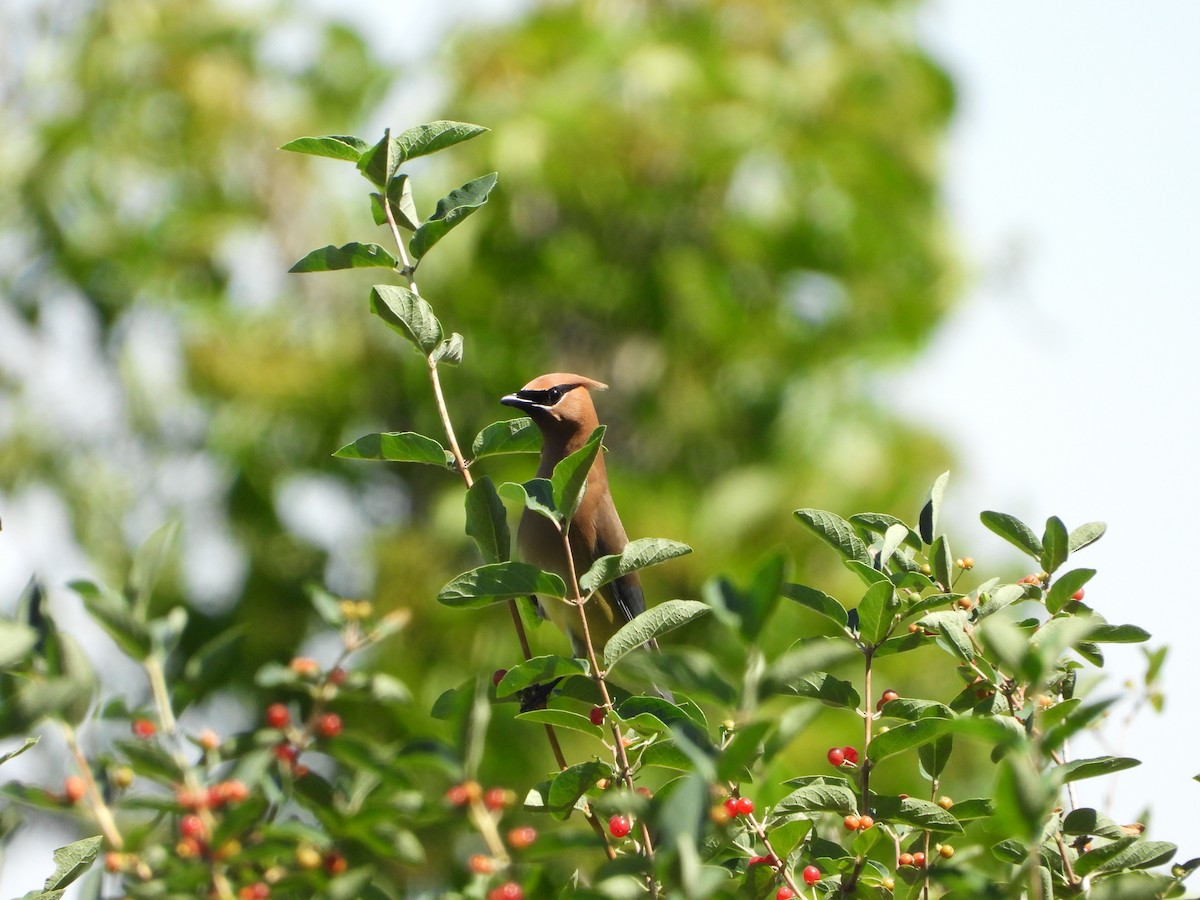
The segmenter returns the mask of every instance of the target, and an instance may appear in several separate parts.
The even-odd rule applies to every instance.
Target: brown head
[[[542,433],[545,447],[566,455],[581,446],[599,424],[589,391],[606,389],[606,385],[593,379],[570,373],[551,373],[535,378],[519,390],[502,398],[500,402],[523,411],[531,417]]]

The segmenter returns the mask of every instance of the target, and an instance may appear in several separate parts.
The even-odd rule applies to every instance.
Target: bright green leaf
[[[588,476],[596,457],[601,451],[603,437],[606,429],[602,424],[592,432],[585,444],[556,464],[550,481],[553,489],[554,507],[565,521],[569,522],[577,510],[584,496]]]
[[[1106,524],[1098,521],[1086,523],[1071,531],[1068,540],[1068,549],[1071,554],[1088,546],[1101,538],[1106,533]]]
[[[946,734],[953,720],[929,717],[901,724],[893,727],[889,730],[876,736],[868,747],[868,757],[876,763],[890,756],[912,749]]]
[[[443,339],[443,333],[441,325],[427,302],[408,288],[395,285],[380,284],[372,288],[370,306],[372,312],[412,343],[417,350],[427,357],[438,347]]]
[[[488,456],[517,453],[539,453],[541,446],[541,437],[538,429],[530,418],[522,417],[488,424],[475,438],[472,445],[472,455],[475,460]]]
[[[944,471],[933,483],[926,501],[920,512],[919,519],[919,529],[920,535],[925,544],[929,545],[933,543],[938,531],[937,527],[941,507],[950,473]]]
[[[585,595],[593,592],[602,586],[630,572],[638,570],[691,553],[691,548],[679,542],[660,538],[645,538],[632,541],[618,554],[604,556],[597,560],[580,579],[580,586]]]
[[[779,688],[779,693],[791,693],[799,696],[818,700],[827,705],[835,707],[856,708],[860,701],[860,696],[850,683],[823,672],[813,672],[796,677]]]
[[[596,782],[603,778],[612,779],[613,771],[611,766],[598,760],[593,760],[571,766],[555,775],[551,781],[546,801],[551,810],[566,811],[572,808],[577,800],[585,793],[596,788]]]
[[[569,675],[587,675],[587,667],[583,660],[561,656],[549,655],[534,658],[522,662],[508,671],[496,687],[496,696],[502,699],[534,685],[547,683]]]
[[[351,242],[339,247],[330,245],[311,251],[298,261],[289,269],[289,273],[308,273],[373,267],[396,268],[399,264],[395,257],[378,244]]]
[[[511,537],[505,508],[491,479],[485,476],[474,482],[467,492],[465,501],[466,517],[465,531],[475,542],[485,563],[500,563],[509,560],[511,549]]]
[[[990,530],[1006,540],[1036,560],[1040,560],[1043,549],[1041,542],[1034,533],[1025,523],[1011,515],[993,511],[985,511],[980,514],[981,522]]]
[[[1122,757],[1098,757],[1070,761],[1055,767],[1052,771],[1066,783],[1109,774],[1135,767],[1141,764],[1139,760]]]
[[[848,521],[853,525],[857,526],[860,534],[865,531],[884,536],[890,528],[897,526],[903,527],[906,533],[902,543],[914,549],[919,550],[923,547],[919,534],[908,526],[900,519],[892,515],[880,513],[859,513],[851,516]]]
[[[417,228],[409,244],[410,253],[415,260],[421,260],[438,241],[486,202],[491,191],[498,181],[498,174],[493,172],[464,184],[440,200],[433,214]]]
[[[515,719],[537,724],[549,725],[555,728],[564,729],[583,733],[599,739],[603,738],[605,734],[605,729],[592,723],[587,715],[563,709],[551,709],[547,708],[518,713]]]
[[[23,661],[35,647],[38,637],[36,631],[28,626],[11,620],[0,620],[0,670],[7,670],[14,667]]]
[[[72,883],[91,867],[97,858],[103,842],[103,837],[98,835],[77,841],[54,851],[55,872],[45,881],[44,891],[60,890]]]
[[[621,658],[650,640],[677,628],[709,612],[710,608],[702,602],[685,600],[669,600],[643,612],[620,628],[607,643],[604,649],[604,668],[610,671]]]
[[[448,365],[458,365],[462,362],[464,349],[462,335],[456,332],[447,339],[441,341],[435,349],[429,355],[430,362],[434,364],[444,363]]]
[[[874,585],[865,592],[858,606],[859,628],[862,639],[867,643],[873,645],[883,641],[895,623],[900,604],[894,588],[889,580]]]
[[[454,456],[434,439],[413,432],[367,434],[333,453],[333,456],[344,459],[390,461],[429,464],[444,468],[454,466]]]
[[[462,122],[439,120],[407,129],[394,139],[395,151],[399,164],[417,157],[434,153],[489,131],[486,127]]]
[[[872,563],[867,545],[855,534],[851,525],[845,520],[831,512],[809,508],[795,510],[794,515],[817,536],[827,543],[846,559],[853,559],[866,565]]]
[[[451,581],[439,592],[437,600],[445,605],[453,607],[479,607],[515,597],[538,594],[554,597],[564,597],[566,592],[563,581],[559,576],[542,571],[536,567],[525,563],[511,561],[486,565],[462,574]]]
[[[339,135],[315,137],[300,137],[283,145],[278,149],[299,153],[354,162],[358,162],[362,154],[370,146],[359,137]]]
[[[838,601],[829,595],[817,589],[799,584],[783,584],[781,594],[795,601],[811,611],[831,620],[841,628],[845,628],[847,624],[847,611]]]
[[[1097,572],[1093,569],[1075,569],[1063,573],[1054,580],[1045,598],[1046,609],[1053,614],[1058,613],[1071,599],[1074,594],[1081,589]]]
[[[1042,540],[1043,549],[1039,558],[1045,572],[1052,574],[1066,561],[1069,551],[1068,547],[1069,541],[1068,533],[1064,524],[1058,517],[1052,516],[1047,521],[1045,530]]]

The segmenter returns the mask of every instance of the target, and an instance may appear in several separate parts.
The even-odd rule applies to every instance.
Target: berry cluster
[[[473,822],[479,827],[481,815],[487,817],[487,831],[499,836],[498,827],[506,809],[514,804],[517,798],[514,790],[498,787],[484,789],[477,781],[469,780],[451,785],[444,794],[445,801],[452,807],[470,810]],[[477,853],[468,858],[467,867],[472,874],[482,876],[505,875],[510,862],[499,847],[492,855]],[[530,826],[517,826],[508,830],[503,839],[509,849],[519,852],[533,846],[538,836],[536,829]],[[486,895],[487,900],[524,900],[524,889],[517,881],[507,880],[492,887]],[[622,838],[629,834],[632,827],[629,818],[615,814],[609,821],[609,831],[615,837]]]

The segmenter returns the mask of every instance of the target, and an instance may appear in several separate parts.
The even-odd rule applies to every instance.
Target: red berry
[[[514,882],[508,882],[489,891],[487,895],[487,900],[523,900],[525,895],[520,885]]]
[[[897,861],[898,865],[902,867],[914,865],[914,856],[909,853],[902,853],[898,856]]]
[[[344,873],[348,866],[347,859],[336,851],[332,851],[326,855],[324,862],[324,868],[330,874],[335,876]]]
[[[783,886],[776,892],[776,900],[792,900],[795,896],[794,890],[787,886]]]
[[[750,815],[754,810],[754,804],[751,799],[744,797],[738,797],[735,805],[738,815]]]
[[[752,866],[758,865],[766,862],[768,858],[764,856],[755,855],[749,858],[747,865]]]
[[[501,810],[515,800],[515,795],[510,791],[504,788],[498,787],[494,787],[487,790],[483,798],[484,805],[490,810],[495,811]]]
[[[613,837],[618,838],[624,838],[631,832],[631,824],[628,818],[622,815],[614,815],[609,820],[609,830]]]
[[[1085,593],[1084,589],[1082,587],[1072,595],[1071,599],[1075,601],[1081,601],[1084,599]]]
[[[343,684],[347,677],[347,673],[345,669],[339,667],[330,671],[327,676],[328,683],[334,686],[339,686]]]
[[[86,785],[84,779],[79,776],[68,776],[64,782],[64,797],[66,802],[73,805],[79,802],[84,796],[86,789]]]
[[[725,800],[723,805],[725,809],[731,817],[735,817],[739,815],[738,806],[738,798],[730,797]]]
[[[802,871],[802,877],[806,884],[811,886],[820,880],[822,876],[820,870],[815,866],[809,865]]]
[[[895,691],[890,689],[883,692],[877,704],[877,711],[881,711],[884,705],[891,701],[899,698],[899,694]]]
[[[913,865],[919,868],[924,868],[926,863],[926,855],[922,852],[913,853]]]
[[[589,718],[592,724],[598,726],[604,722],[606,716],[606,712],[604,708],[599,706],[593,706],[589,713]]]
[[[858,751],[852,747],[845,747],[841,749],[845,759],[852,764],[857,764],[859,759]]]
[[[507,670],[502,668],[494,671],[492,678],[492,682],[494,686],[498,686],[499,684],[507,674]]]
[[[286,743],[276,745],[273,752],[277,760],[286,765],[294,765],[299,755],[298,749],[293,745]]]
[[[533,827],[527,826],[515,828],[509,831],[507,837],[509,845],[515,849],[522,849],[526,848],[534,843],[537,837],[537,831]]]
[[[316,724],[317,733],[323,738],[330,739],[336,737],[341,733],[343,726],[342,720],[338,714],[331,712],[327,712],[318,717]]]
[[[850,831],[855,831],[859,829],[861,820],[857,815],[847,815],[843,822],[845,830]]]
[[[869,815],[862,815],[859,820],[859,829],[864,831],[870,829],[874,824],[873,818]]]
[[[485,875],[490,874],[494,871],[495,864],[493,859],[483,854],[473,854],[468,861],[468,867],[472,873]]]
[[[204,824],[199,816],[193,814],[184,815],[180,820],[179,829],[181,836],[197,839],[202,837],[205,831]]]
[[[132,720],[131,727],[132,731],[135,736],[141,739],[148,739],[154,736],[157,730],[155,725],[152,721],[142,718]]]
[[[290,714],[288,709],[283,703],[274,703],[267,707],[264,716],[264,721],[268,727],[276,729],[281,729],[287,726],[290,721]]]
[[[843,749],[839,748],[831,748],[827,754],[827,759],[830,764],[836,767],[842,766],[845,761],[846,757]]]

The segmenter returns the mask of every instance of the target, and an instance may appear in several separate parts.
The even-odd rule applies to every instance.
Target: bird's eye
[[[563,390],[559,387],[555,387],[547,390],[547,395],[550,405],[555,405],[560,401],[563,395]]]

